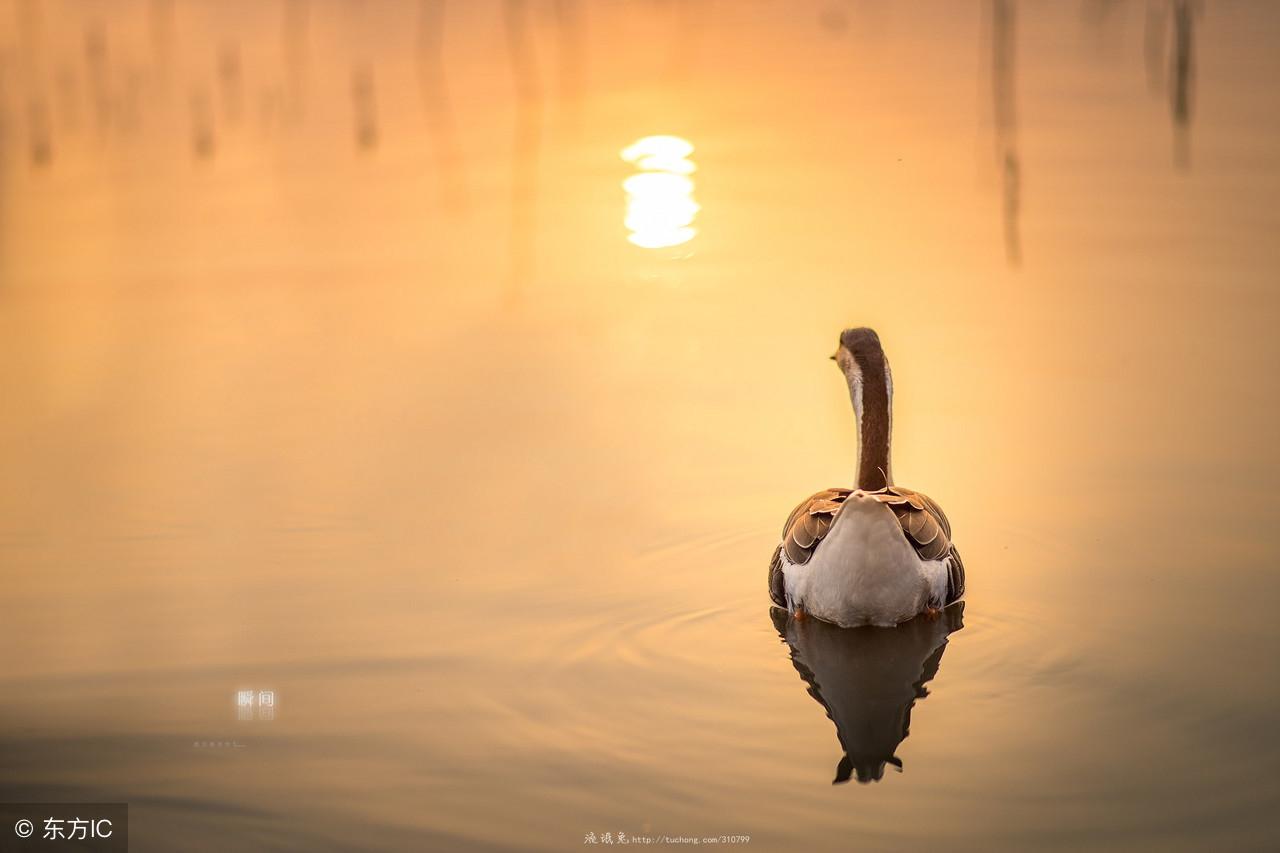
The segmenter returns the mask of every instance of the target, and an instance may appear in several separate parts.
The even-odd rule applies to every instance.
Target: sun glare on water
[[[697,233],[692,224],[700,208],[693,197],[694,183],[691,176],[697,167],[689,158],[694,146],[680,137],[663,135],[642,138],[621,151],[621,158],[637,167],[637,172],[622,182],[627,200],[625,223],[630,232],[628,240],[641,248],[654,249],[677,246],[690,241]]]

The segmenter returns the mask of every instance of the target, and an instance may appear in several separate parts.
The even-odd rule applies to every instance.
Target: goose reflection
[[[929,695],[925,685],[936,676],[950,634],[963,628],[963,602],[957,602],[933,619],[921,616],[891,628],[872,627],[842,628],[813,619],[796,619],[781,608],[770,609],[774,625],[789,647],[792,661],[808,689],[808,693],[823,706],[834,723],[843,752],[832,785],[855,779],[862,784],[882,779],[887,764],[902,769],[896,750],[909,733],[911,711],[916,701]]]

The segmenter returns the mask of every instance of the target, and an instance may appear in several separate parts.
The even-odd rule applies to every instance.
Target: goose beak
[[[835,361],[837,360],[837,355],[838,354],[834,353],[830,356],[829,355],[830,360]]]

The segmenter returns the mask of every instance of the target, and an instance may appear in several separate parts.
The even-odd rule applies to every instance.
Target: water
[[[129,801],[134,849],[579,849],[588,836],[751,836],[746,849],[1270,849],[1280,833],[1276,592],[1278,301],[1280,15],[1270,4],[778,3],[123,4],[111,7],[17,3],[1,17],[0,479],[0,800]],[[852,479],[856,442],[846,391],[828,357],[842,326],[877,327],[895,375],[895,476],[945,506],[969,572],[965,607],[885,633],[774,622],[765,588],[767,562],[786,514],[802,496]],[[650,135],[676,135],[693,145],[693,239],[652,250],[628,242],[625,148]]]

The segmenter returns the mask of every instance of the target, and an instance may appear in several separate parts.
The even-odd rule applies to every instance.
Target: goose
[[[807,615],[844,627],[867,625],[894,626],[924,612],[932,617],[964,595],[965,567],[952,541],[950,523],[938,504],[924,494],[893,484],[890,455],[892,424],[892,374],[878,335],[870,327],[843,330],[833,358],[845,376],[858,426],[859,454],[854,488],[828,488],[802,501],[789,515],[770,564],[768,580],[771,600],[800,619]]]

